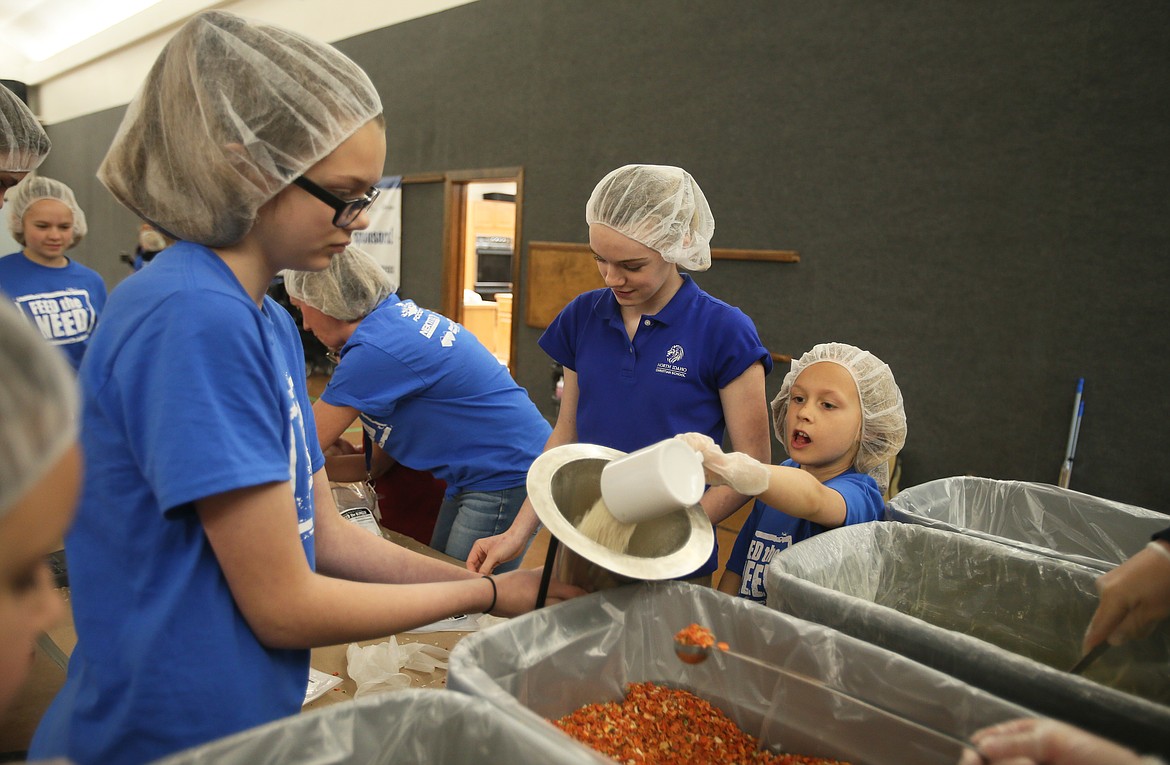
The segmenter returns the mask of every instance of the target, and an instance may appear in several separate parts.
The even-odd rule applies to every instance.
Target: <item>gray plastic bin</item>
[[[1054,556],[1104,570],[1120,563],[1142,549],[1154,533],[1170,526],[1170,516],[1160,513],[1045,484],[995,480],[976,477],[956,477],[937,480],[903,490],[889,502],[887,519],[964,533],[1035,551],[1044,551]]]
[[[694,691],[726,712],[741,728],[774,749],[874,765],[955,764],[962,745],[931,732],[940,731],[963,740],[980,727],[1027,714],[1025,710],[898,655],[828,629],[707,588],[678,582],[651,582],[605,590],[529,614],[464,638],[451,652],[447,687],[488,699],[517,720],[563,737],[565,747],[587,751],[600,762],[611,762],[568,737],[549,722],[587,704],[622,699],[627,682],[652,681]],[[673,651],[673,634],[692,623],[703,624],[741,653],[786,667],[857,697],[851,699],[780,675],[764,667],[718,652],[699,665],[681,663]]]
[[[1079,677],[1066,672],[1078,661],[1084,631],[1096,607],[1096,569],[974,537],[904,523],[878,522],[834,529],[795,545],[773,558],[766,573],[767,606],[825,625],[906,656],[1001,697],[1146,751],[1168,754],[1170,718],[1170,630],[1165,625],[1147,639],[1111,649]]]
[[[595,765],[591,758],[565,749],[550,732],[519,724],[485,701],[449,691],[406,689],[328,706],[321,710],[302,713],[158,760],[156,765],[389,765],[483,765],[491,763]]]

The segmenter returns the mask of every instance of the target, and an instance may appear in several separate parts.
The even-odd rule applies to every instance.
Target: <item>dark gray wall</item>
[[[722,261],[697,279],[705,289],[745,309],[772,350],[797,355],[819,341],[840,340],[868,348],[891,364],[903,390],[910,424],[903,486],[959,474],[1054,482],[1062,458],[1076,377],[1087,378],[1085,415],[1073,488],[1165,511],[1170,457],[1163,433],[1170,416],[1168,342],[1170,123],[1170,6],[1160,0],[1119,4],[1081,0],[1003,0],[999,2],[678,2],[674,0],[485,0],[345,41],[338,46],[369,71],[386,103],[390,173],[407,173],[516,165],[525,167],[524,240],[586,241],[582,205],[597,178],[624,162],[674,163],[689,169],[705,189],[717,219],[717,247],[799,249],[803,261],[796,266]],[[90,250],[108,278],[119,276],[115,251],[132,247],[134,224],[91,179],[121,109],[51,127],[55,150],[44,170],[74,184],[91,219]],[[522,326],[517,354],[519,380],[546,411],[551,390],[547,359],[534,344],[540,332]],[[415,273],[437,274],[438,252],[404,254],[404,290]],[[778,390],[784,367],[769,377],[769,396]]]
[[[403,189],[402,227],[411,234],[403,237],[401,244],[401,261],[403,266],[398,293],[401,297],[413,299],[417,304],[438,310],[442,303],[442,249],[444,204],[444,183],[423,183],[419,184],[407,184]]]
[[[96,179],[95,173],[110,144],[125,110],[123,106],[50,126],[46,129],[54,145],[49,156],[38,170],[39,174],[59,179],[71,187],[86,217],[88,228],[86,238],[69,253],[71,257],[100,272],[111,288],[131,272],[130,268],[119,260],[120,253],[133,254],[141,221],[117,202]]]

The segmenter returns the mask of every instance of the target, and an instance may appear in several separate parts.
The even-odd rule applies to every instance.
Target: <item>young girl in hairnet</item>
[[[526,474],[550,434],[549,426],[526,393],[475,336],[447,318],[399,298],[386,271],[369,255],[351,246],[321,272],[286,271],[285,284],[292,302],[302,310],[305,328],[341,357],[328,385],[313,406],[319,443],[323,449],[337,440],[359,415],[372,444],[371,467],[387,466],[391,459],[413,469],[430,471],[448,486],[430,546],[465,561],[475,541],[507,530],[526,496]],[[496,570],[507,571],[519,567],[518,558]],[[365,463],[363,454],[339,458]]]
[[[0,85],[0,209],[4,204],[6,192],[42,163],[50,150],[51,144],[40,123],[24,103],[7,87]]]
[[[169,40],[129,108],[98,175],[119,201],[178,242],[113,292],[81,369],[83,446],[89,462],[77,520],[66,541],[78,642],[63,687],[40,722],[29,752],[34,760],[64,756],[82,765],[144,762],[300,711],[308,681],[310,647],[383,637],[460,613],[491,611],[511,616],[534,606],[540,572],[518,570],[492,579],[405,549],[342,519],[333,504],[306,388],[303,353],[294,320],[264,293],[279,270],[323,270],[365,224],[386,153],[381,101],[365,73],[335,49],[283,29],[212,10],[193,17]],[[578,593],[562,585],[554,598]]]
[[[60,181],[41,176],[26,179],[10,192],[7,209],[9,230],[15,240],[23,246],[22,251],[0,258],[0,289],[14,301],[37,327],[46,341],[62,350],[75,368],[79,367],[98,318],[107,300],[106,284],[98,273],[68,257],[65,253],[81,242],[87,232],[86,219],[71,189]]]
[[[77,441],[78,402],[74,372],[60,354],[48,347],[16,308],[0,300],[0,410],[0,721],[29,672],[37,635],[51,627],[65,612],[64,602],[56,591],[45,557],[57,548],[72,518],[81,481],[82,461]]]
[[[679,266],[699,272],[710,267],[710,239],[714,230],[713,216],[698,183],[680,167],[629,164],[607,174],[594,189],[586,208],[590,246],[607,287],[579,295],[554,319],[538,343],[564,370],[564,390],[558,419],[545,449],[579,441],[630,452],[686,431],[699,431],[719,443],[727,433],[734,449],[770,462],[764,379],[773,364],[750,319],[742,311],[703,292]],[[477,542],[468,561],[469,568],[485,572],[518,554],[539,525],[531,504],[526,502],[513,526],[502,535]],[[729,486],[709,488],[701,502],[712,523],[719,523],[742,505],[746,497]],[[713,549],[709,561],[689,578],[708,581],[717,566],[717,549]]]
[[[882,519],[884,512],[883,493],[888,483],[888,460],[899,451],[905,442],[906,424],[901,393],[888,366],[872,354],[845,343],[818,344],[793,363],[771,405],[776,436],[790,457],[778,466],[764,464],[747,454],[725,453],[705,434],[689,433],[679,436],[702,456],[708,480],[714,485],[725,484],[744,494],[758,497],[750,516],[741,529],[718,587],[720,591],[765,603],[764,575],[768,562],[777,553],[802,540],[831,528]]]

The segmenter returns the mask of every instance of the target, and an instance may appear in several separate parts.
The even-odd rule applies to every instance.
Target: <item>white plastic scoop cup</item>
[[[637,523],[653,519],[691,506],[699,502],[704,490],[704,476],[701,457],[685,443],[674,439],[667,439],[613,460],[602,469],[600,480],[601,497],[614,518],[624,523]]]

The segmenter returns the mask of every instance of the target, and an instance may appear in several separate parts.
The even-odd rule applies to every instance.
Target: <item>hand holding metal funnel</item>
[[[682,577],[696,570],[709,558],[714,542],[714,533],[709,520],[697,501],[687,506],[676,505],[638,522],[625,551],[616,552],[581,534],[577,527],[586,513],[602,496],[602,473],[607,464],[627,455],[620,451],[590,444],[568,444],[550,450],[538,457],[529,470],[527,485],[529,498],[539,519],[552,535],[545,571],[547,576],[555,571],[558,579],[594,591],[642,580],[662,580]],[[699,496],[702,491],[701,465],[699,471]],[[697,465],[697,456],[684,444],[679,445],[689,450]]]

